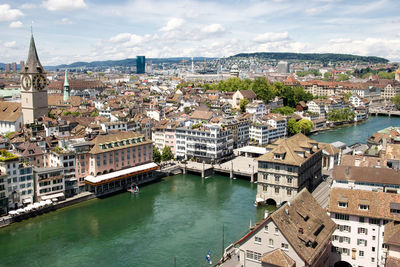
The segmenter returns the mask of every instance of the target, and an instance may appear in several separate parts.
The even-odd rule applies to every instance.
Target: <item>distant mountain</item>
[[[323,54],[315,53],[300,53],[278,52],[257,52],[253,53],[241,53],[233,56],[230,58],[241,58],[256,57],[264,59],[277,60],[302,61],[316,61],[324,63],[332,62],[331,63],[348,61],[349,62],[353,61],[369,63],[386,63],[390,61],[382,57],[368,56],[362,56],[347,54],[321,53]]]
[[[46,69],[67,68],[78,68],[85,67],[89,68],[102,67],[108,67],[121,66],[123,67],[136,66],[136,58],[126,58],[128,59],[118,60],[97,61],[89,62],[75,62],[71,64],[64,64],[56,66],[47,66]],[[187,62],[191,62],[191,57],[175,57],[173,58],[146,58],[146,62],[150,61],[154,64],[165,63],[179,63],[183,60],[187,60]],[[192,59],[195,61],[204,61],[204,57],[196,57]],[[206,61],[216,59],[214,58],[206,58]]]

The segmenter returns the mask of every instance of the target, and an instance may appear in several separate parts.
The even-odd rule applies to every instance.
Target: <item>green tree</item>
[[[288,130],[291,135],[292,135],[296,134],[300,132],[300,130],[297,123],[295,119],[289,119],[288,124]]]
[[[350,92],[346,92],[348,93],[344,93],[344,98],[347,100],[349,100],[350,96],[351,98],[352,93]]]
[[[330,80],[332,75],[330,72],[325,72],[324,75],[324,80]]]
[[[270,112],[275,113],[279,113],[283,115],[289,115],[293,114],[296,110],[297,109],[287,106],[283,106],[285,107],[280,107],[276,108]]]
[[[250,101],[246,98],[244,98],[240,100],[240,108],[241,112],[245,112],[246,111],[246,107],[249,102]]]
[[[256,94],[258,99],[265,101],[263,102],[267,102],[269,101],[275,96],[272,88],[265,77],[258,77],[250,84],[249,89],[253,90],[255,94]]]
[[[304,134],[309,134],[313,128],[314,126],[312,122],[312,121],[306,119],[302,119],[297,122],[297,126],[301,133],[302,132]]]
[[[157,147],[153,146],[153,161],[156,163],[160,163],[161,161],[161,153],[159,151]]]
[[[164,146],[161,157],[162,161],[167,161],[173,159],[174,157],[170,147],[168,146]]]
[[[336,78],[337,81],[345,81],[349,80],[349,79],[348,75],[340,73]]]
[[[379,71],[378,74],[379,77],[383,79],[395,79],[395,74],[394,72],[392,73],[385,71]]]
[[[392,98],[391,97],[391,101],[393,102],[393,105],[394,103],[399,111],[400,109],[400,95],[398,95]]]

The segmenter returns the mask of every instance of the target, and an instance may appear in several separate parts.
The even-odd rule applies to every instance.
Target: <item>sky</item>
[[[208,0],[112,0],[33,0],[29,1],[11,0],[0,0],[0,62],[7,63],[26,60],[32,24],[38,54],[43,65],[69,64],[78,61],[112,60],[130,58],[142,55],[149,57],[225,57],[244,52],[264,52],[347,53],[359,55],[378,56],[394,61],[400,61],[400,0],[298,0],[251,0],[247,1],[235,0],[212,1]]]

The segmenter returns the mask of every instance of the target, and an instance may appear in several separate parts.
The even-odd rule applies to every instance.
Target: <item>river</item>
[[[102,199],[95,199],[14,224],[0,230],[0,266],[174,266],[174,257],[176,257],[176,266],[206,266],[205,256],[210,249],[212,261],[217,262],[221,255],[222,245],[222,225],[224,225],[225,247],[238,239],[247,232],[250,220],[254,223],[264,217],[264,207],[254,207],[256,185],[244,180],[230,180],[229,177],[216,175],[204,180],[195,175],[177,175],[168,177],[157,183],[142,187],[139,194],[123,193]]]
[[[320,142],[331,143],[337,141],[341,141],[345,143],[349,146],[355,143],[366,143],[367,138],[376,132],[382,129],[392,126],[400,126],[400,117],[374,116],[372,116],[365,122],[348,126],[345,126],[326,131],[322,133],[318,133],[310,136],[310,138]]]

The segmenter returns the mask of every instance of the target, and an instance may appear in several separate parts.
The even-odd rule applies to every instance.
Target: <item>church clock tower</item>
[[[36,120],[42,116],[48,116],[48,99],[46,87],[48,83],[44,69],[41,64],[38,57],[33,36],[31,35],[28,58],[25,65],[24,69],[21,69],[21,104],[23,115],[24,124],[34,123]]]

